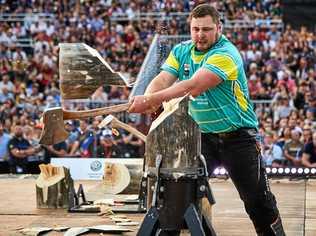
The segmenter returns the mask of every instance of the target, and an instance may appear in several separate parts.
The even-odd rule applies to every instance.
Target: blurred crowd
[[[65,124],[65,128],[70,134],[66,141],[52,146],[40,146],[38,142],[42,127],[40,120],[43,111],[47,108],[62,105],[59,90],[58,63],[58,42],[83,42],[96,49],[115,71],[119,71],[130,81],[134,81],[139,71],[155,33],[174,35],[189,34],[187,14],[199,2],[209,2],[218,8],[223,14],[223,20],[237,20],[267,22],[274,19],[282,19],[282,6],[279,0],[267,0],[261,1],[249,0],[239,1],[235,0],[223,1],[158,0],[154,1],[142,0],[56,1],[40,1],[36,0],[8,1],[3,0],[0,6],[0,13],[20,14],[25,13],[23,20],[10,21],[0,20],[0,172],[7,171],[10,165],[12,173],[24,173],[36,171],[36,165],[40,162],[48,163],[51,157],[65,156],[84,157],[119,157],[123,158],[142,157],[144,150],[144,143],[136,137],[126,131],[109,127],[99,128],[102,116],[82,121],[70,121]],[[316,34],[303,27],[297,30],[288,25],[281,29],[276,26],[266,27],[256,24],[255,28],[243,28],[236,26],[225,30],[226,36],[234,42],[240,50],[244,60],[249,82],[249,93],[255,101],[255,109],[260,121],[260,130],[258,140],[262,147],[263,158],[268,166],[311,166],[316,164],[315,150],[316,144],[315,128],[316,98]],[[92,100],[104,105],[122,102],[129,97],[130,89],[111,86],[100,87],[92,96]],[[147,118],[136,122],[133,117],[127,117],[124,121],[144,132],[148,129]],[[20,47],[17,42],[21,39],[30,39],[34,41],[33,47]],[[151,13],[181,13],[167,19],[160,17],[151,17]],[[91,103],[78,103],[73,109],[91,109]],[[36,13],[52,14],[54,18],[37,17]],[[125,20],[110,20],[114,16],[127,16]],[[144,16],[140,21],[136,18],[141,12]]]

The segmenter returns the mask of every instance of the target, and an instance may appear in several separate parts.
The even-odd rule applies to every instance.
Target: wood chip
[[[65,232],[64,236],[76,236],[84,233],[89,231],[89,229],[85,227],[75,227],[68,229],[66,233]]]
[[[42,234],[40,233],[48,232],[52,230],[52,228],[44,227],[34,227],[30,228],[23,228],[23,229],[18,232],[20,232],[25,235],[30,236],[36,236]]]
[[[127,216],[122,214],[115,214],[115,215],[108,217],[112,219],[113,218],[127,218]]]
[[[120,218],[116,217],[115,219],[115,217],[111,219],[115,222],[131,222],[131,219],[124,218]]]
[[[96,200],[92,203],[95,205],[110,205],[110,206],[114,205],[114,199],[100,199]]]
[[[106,233],[107,232],[129,232],[133,230],[120,226],[116,225],[98,225],[96,226],[86,227],[89,228],[91,230],[96,231],[101,233],[102,232]]]
[[[139,222],[119,222],[121,223],[116,223],[116,225],[121,226],[138,226],[139,224]]]

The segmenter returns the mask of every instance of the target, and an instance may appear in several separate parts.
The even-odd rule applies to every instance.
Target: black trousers
[[[263,167],[259,148],[255,139],[256,133],[255,129],[242,128],[227,135],[222,135],[207,133],[208,134],[202,133],[202,151],[207,163],[209,173],[211,174],[216,167],[220,165],[225,167],[238,191],[247,212],[255,227],[256,231],[259,235],[284,235],[282,234],[276,234],[272,231],[271,226],[279,217],[279,213],[274,196],[270,190],[264,166]],[[283,231],[282,225],[280,220],[280,225]]]

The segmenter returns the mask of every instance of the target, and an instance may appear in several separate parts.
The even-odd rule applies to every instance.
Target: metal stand
[[[95,213],[100,212],[100,208],[98,207],[92,207],[86,208],[88,207],[82,208],[82,206],[86,206],[93,205],[93,202],[91,201],[87,201],[85,195],[82,184],[80,184],[77,192],[76,193],[74,188],[70,189],[69,194],[69,201],[68,212],[75,213]]]
[[[153,194],[152,205],[145,216],[143,221],[136,236],[179,236],[182,229],[188,229],[193,236],[216,236],[216,234],[211,223],[201,210],[201,199],[205,197],[208,199],[209,204],[213,205],[215,202],[209,185],[206,164],[203,156],[200,157],[203,168],[195,168],[182,170],[178,170],[174,168],[161,168],[162,160],[162,156],[158,155],[156,159],[156,168],[149,170],[148,177],[155,177],[156,180]]]

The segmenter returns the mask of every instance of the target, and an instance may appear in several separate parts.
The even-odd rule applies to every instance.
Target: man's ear
[[[218,26],[218,32],[221,33],[222,33],[223,27],[222,23],[219,23]]]

